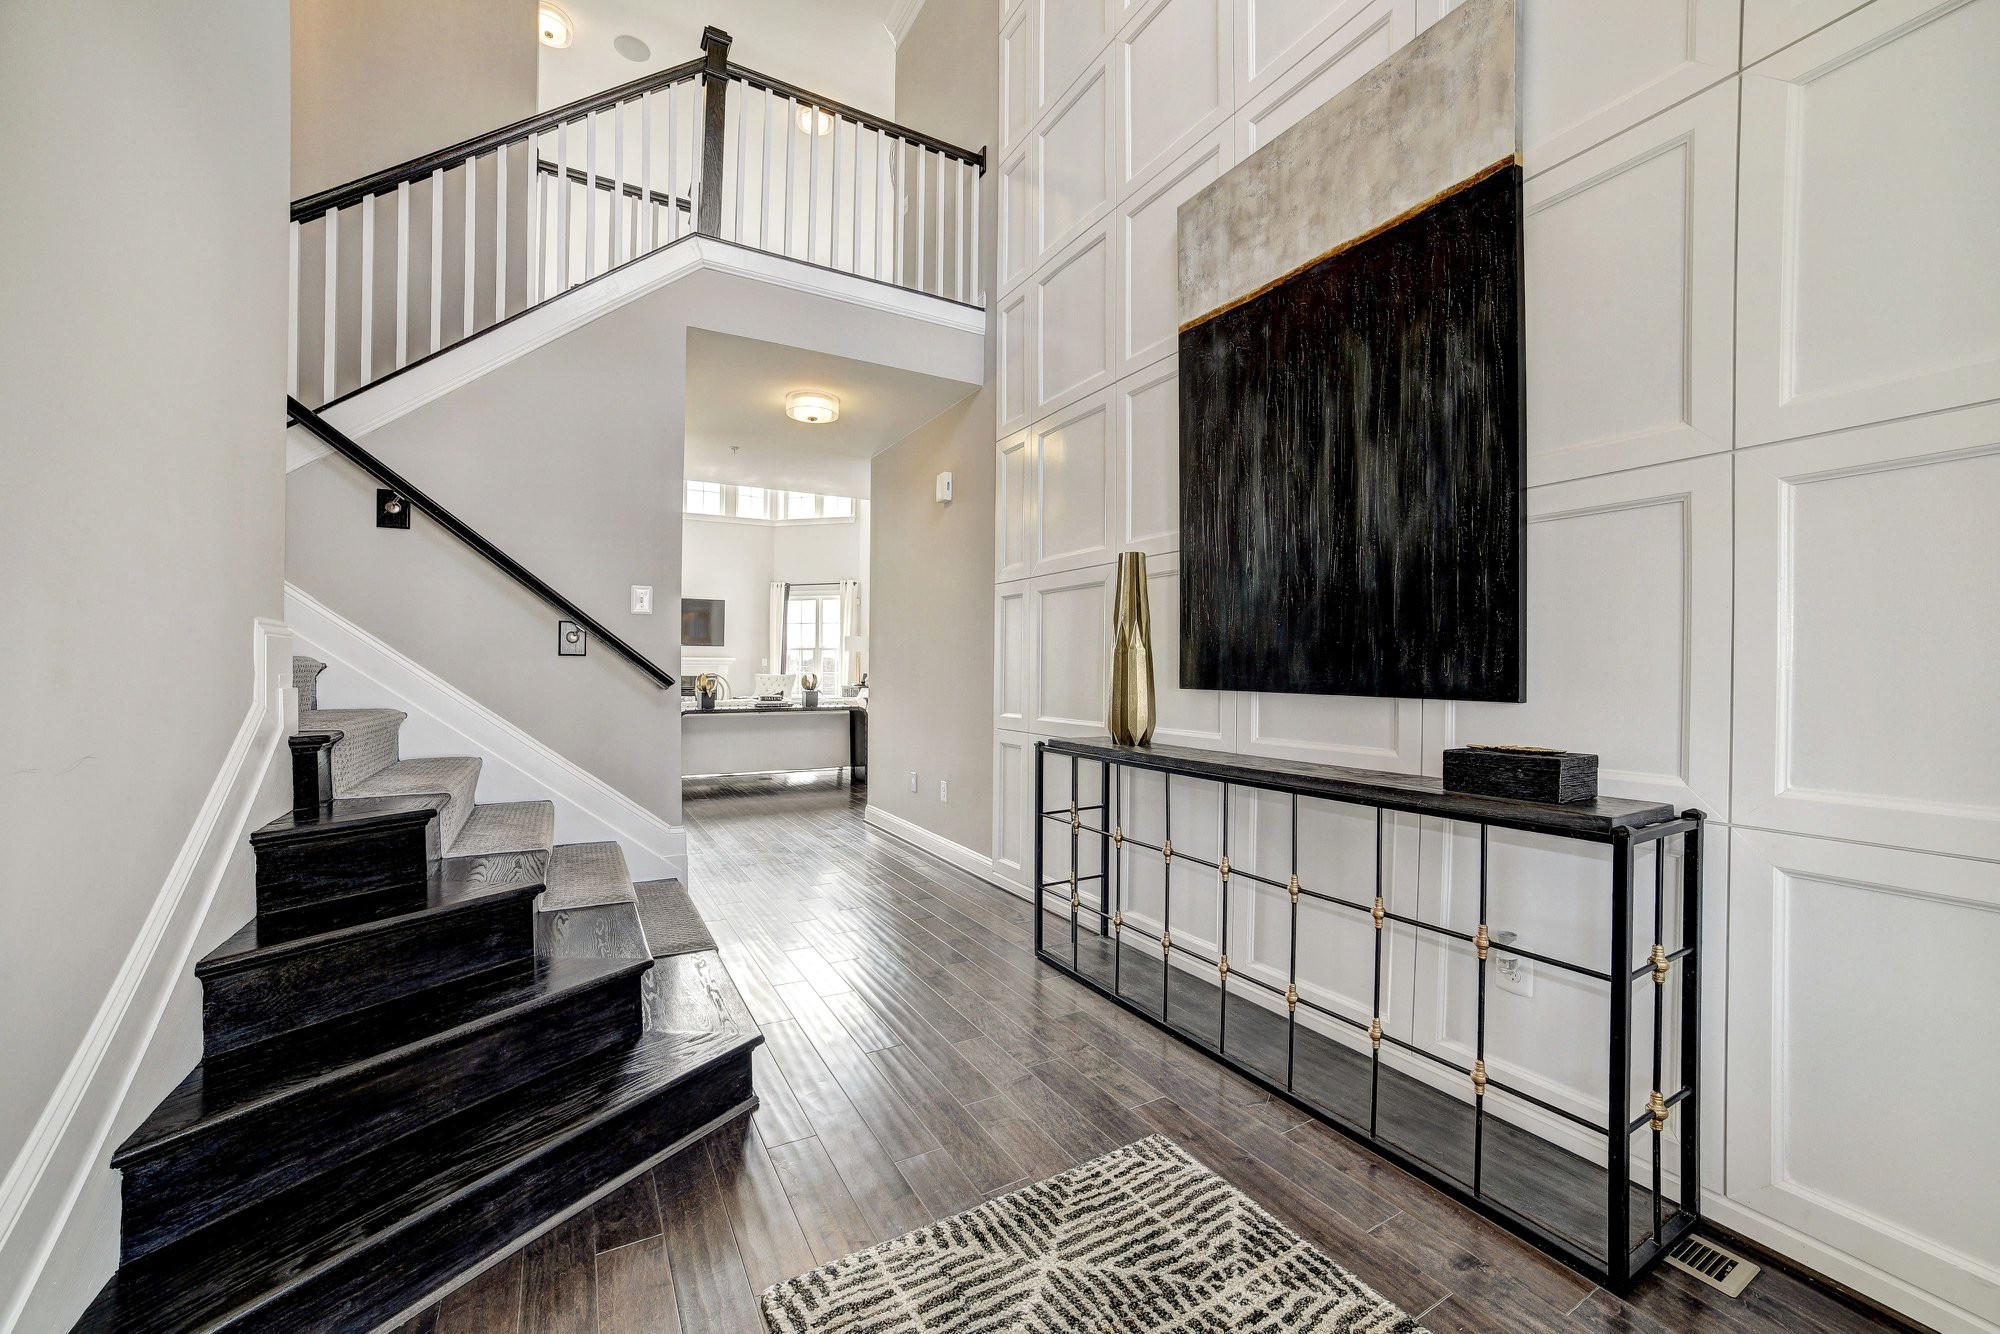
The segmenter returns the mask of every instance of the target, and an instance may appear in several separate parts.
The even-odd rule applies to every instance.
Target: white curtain
[[[845,665],[844,676],[847,683],[858,684],[861,678],[860,655],[855,640],[864,633],[863,627],[860,582],[855,580],[841,580],[839,586],[840,628],[840,641]]]
[[[774,581],[770,586],[770,598],[768,628],[768,664],[763,670],[770,674],[782,674],[786,672],[786,642],[788,583]]]

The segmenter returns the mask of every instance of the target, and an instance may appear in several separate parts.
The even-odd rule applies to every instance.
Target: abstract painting
[[[1180,336],[1181,684],[1188,688],[1506,701],[1524,698],[1522,209],[1514,0],[1468,0],[1430,30],[1183,205],[1179,217]]]

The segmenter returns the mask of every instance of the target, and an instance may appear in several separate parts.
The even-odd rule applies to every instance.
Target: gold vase
[[[1115,744],[1144,747],[1150,743],[1156,723],[1156,703],[1144,553],[1129,551],[1120,554],[1114,610],[1112,675],[1107,727]]]

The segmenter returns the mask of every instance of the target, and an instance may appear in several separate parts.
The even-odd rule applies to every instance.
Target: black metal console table
[[[1703,813],[1607,797],[1587,804],[1545,805],[1449,793],[1433,778],[1170,747],[1126,748],[1101,739],[1038,742],[1035,781],[1035,946],[1038,957],[1457,1198],[1616,1292],[1625,1290],[1699,1220],[1697,943]],[[1608,990],[1606,1114],[1603,1125],[1515,1086],[1487,1069],[1488,955],[1495,950],[1601,984]],[[1510,938],[1503,946],[1488,913],[1489,832],[1497,828],[1608,845],[1611,906],[1605,967],[1566,960]],[[1470,1068],[1383,1028],[1384,934],[1390,925],[1469,946],[1476,967],[1475,1034]],[[1475,825],[1479,836],[1477,929],[1470,933],[1387,909],[1382,859],[1386,814],[1406,813]],[[1357,915],[1373,927],[1372,1016],[1365,1022],[1299,995],[1299,902],[1303,898]],[[1375,842],[1373,893],[1355,893],[1338,876],[1299,866],[1299,812],[1302,799],[1374,810]],[[1229,798],[1237,788],[1290,797],[1290,868],[1284,879],[1230,865]],[[1289,914],[1285,986],[1229,965],[1231,899],[1260,894]],[[1210,878],[1221,906],[1216,958],[1174,939],[1173,884],[1176,864]],[[1211,861],[1173,846],[1173,806],[1177,779],[1220,787],[1219,856]],[[1161,775],[1161,837],[1157,843],[1135,837],[1121,817],[1128,769]],[[1131,869],[1137,857],[1157,858],[1163,872],[1159,937],[1128,919]],[[1523,1127],[1504,1101],[1603,1137],[1603,1157],[1585,1157]],[[1652,850],[1650,950],[1634,947],[1641,850]],[[1634,995],[1650,991],[1650,1065],[1635,1068]],[[1051,762],[1067,769],[1069,801],[1051,810],[1045,784]],[[1671,1121],[1679,1138],[1677,1181],[1668,1189],[1661,1138]],[[1680,840],[1679,911],[1669,912],[1669,840]],[[1678,1010],[1677,1071],[1665,1068],[1670,987]],[[1650,1165],[1632,1146],[1642,1133],[1650,1140]],[[1049,873],[1051,824],[1061,866]],[[1300,1024],[1301,1007],[1319,1022]]]

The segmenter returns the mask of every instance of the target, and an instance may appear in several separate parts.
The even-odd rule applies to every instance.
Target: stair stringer
[[[635,881],[686,876],[685,828],[669,823],[420,664],[289,583],[285,591],[285,612],[299,652],[328,664],[318,680],[321,707],[397,708],[408,715],[401,728],[402,756],[473,756],[482,760],[479,789],[480,802],[548,800],[555,806],[557,844],[614,841],[621,845]]]

